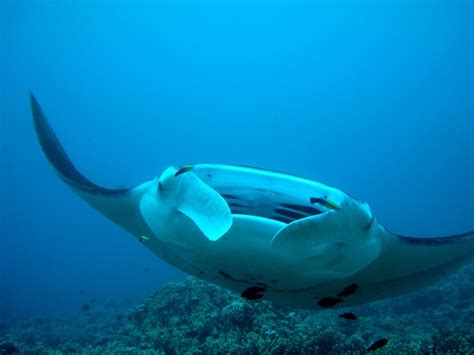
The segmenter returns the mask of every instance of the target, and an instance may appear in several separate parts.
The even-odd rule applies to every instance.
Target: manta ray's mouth
[[[228,205],[232,214],[238,214],[264,218],[287,224],[308,217],[323,214],[327,212],[340,210],[346,198],[344,193],[327,185],[291,175],[265,170],[247,167],[235,166],[225,166],[209,164],[199,164],[192,167],[192,172],[224,198]],[[179,170],[179,174],[188,172],[190,168],[186,167]]]
[[[248,194],[244,195],[236,194],[221,193],[221,196],[225,199],[228,204],[232,214],[240,214],[266,218],[288,224],[294,221],[308,217],[321,214],[338,209],[340,209],[321,198],[312,197],[308,198],[308,203],[305,204],[301,201],[297,201],[289,196],[282,197],[280,201],[276,200],[272,194],[267,194],[267,198],[251,199],[254,194]]]

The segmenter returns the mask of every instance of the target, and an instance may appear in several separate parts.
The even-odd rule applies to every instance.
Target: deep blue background
[[[307,2],[280,1],[250,2],[100,2],[4,1],[0,2],[0,145],[1,191],[0,318],[55,312],[78,312],[82,303],[94,296],[99,304],[141,297],[168,280],[178,280],[184,276],[159,260],[128,235],[81,201],[58,179],[41,154],[32,128],[27,89],[34,91],[76,166],[95,182],[108,186],[133,185],[160,174],[167,166],[199,162],[238,163],[291,172],[326,182],[369,202],[378,219],[394,232],[412,235],[444,235],[474,229],[473,54],[473,1]]]

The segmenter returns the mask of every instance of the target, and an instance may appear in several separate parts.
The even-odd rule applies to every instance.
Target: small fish
[[[384,346],[388,343],[388,340],[386,338],[382,338],[373,343],[367,350],[370,351],[374,351]]]
[[[337,304],[343,301],[341,298],[328,297],[324,297],[318,301],[318,305],[322,306],[320,307],[328,308],[333,307]]]
[[[144,243],[148,242],[149,241],[149,237],[148,237],[144,235],[143,235],[139,237],[139,242]]]
[[[319,204],[331,209],[336,210],[340,210],[341,208],[342,207],[335,202],[331,200],[326,196],[323,197],[325,198],[311,197],[310,199],[310,203],[312,204],[319,203]]]
[[[84,294],[85,292],[82,288],[79,292],[80,294]]]
[[[351,295],[355,293],[357,290],[359,286],[355,283],[351,284],[345,288],[341,292],[336,295],[339,297],[346,297]]]
[[[253,286],[248,288],[241,293],[241,297],[245,298],[249,300],[257,300],[263,298],[264,294],[265,290],[266,291],[265,287],[264,287]]]
[[[339,317],[342,318],[350,320],[356,320],[358,319],[356,315],[352,313],[342,313],[344,314],[340,314]]]
[[[116,317],[117,320],[119,321],[123,319],[123,315],[122,314],[118,314]]]
[[[144,268],[144,272],[149,272],[150,270],[150,268],[146,267]]]
[[[86,304],[83,304],[82,306],[82,310],[85,311],[86,311],[90,310],[90,305]]]
[[[93,303],[95,303],[96,299],[95,298],[91,298],[90,302]]]

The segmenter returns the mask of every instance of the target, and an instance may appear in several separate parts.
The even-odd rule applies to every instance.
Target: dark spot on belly
[[[241,297],[245,298],[249,300],[257,300],[263,298],[266,287],[253,286],[246,289],[241,293]]]
[[[271,280],[272,283],[277,283],[277,280]]]
[[[226,272],[219,270],[218,272],[225,278],[230,280],[235,281],[233,277],[233,276]]]
[[[337,304],[344,301],[340,298],[328,297],[324,297],[318,301],[318,305],[324,308],[329,308],[333,307]]]
[[[355,283],[352,283],[337,294],[337,297],[346,297],[354,294],[357,290],[359,286]]]

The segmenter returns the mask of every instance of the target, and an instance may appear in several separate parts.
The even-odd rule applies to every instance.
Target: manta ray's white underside
[[[129,189],[109,189],[98,186],[79,173],[66,154],[35,98],[31,95],[34,124],[42,150],[61,178],[82,198],[105,216],[128,231],[159,257],[183,271],[240,293],[243,297],[254,300],[263,299],[302,308],[316,309],[354,305],[407,292],[427,285],[468,262],[474,254],[474,232],[449,237],[429,238],[404,237],[391,234],[375,219],[366,203],[354,199],[338,189],[310,180],[286,174],[247,167],[212,164],[200,164],[179,168],[169,167],[160,177]]]

